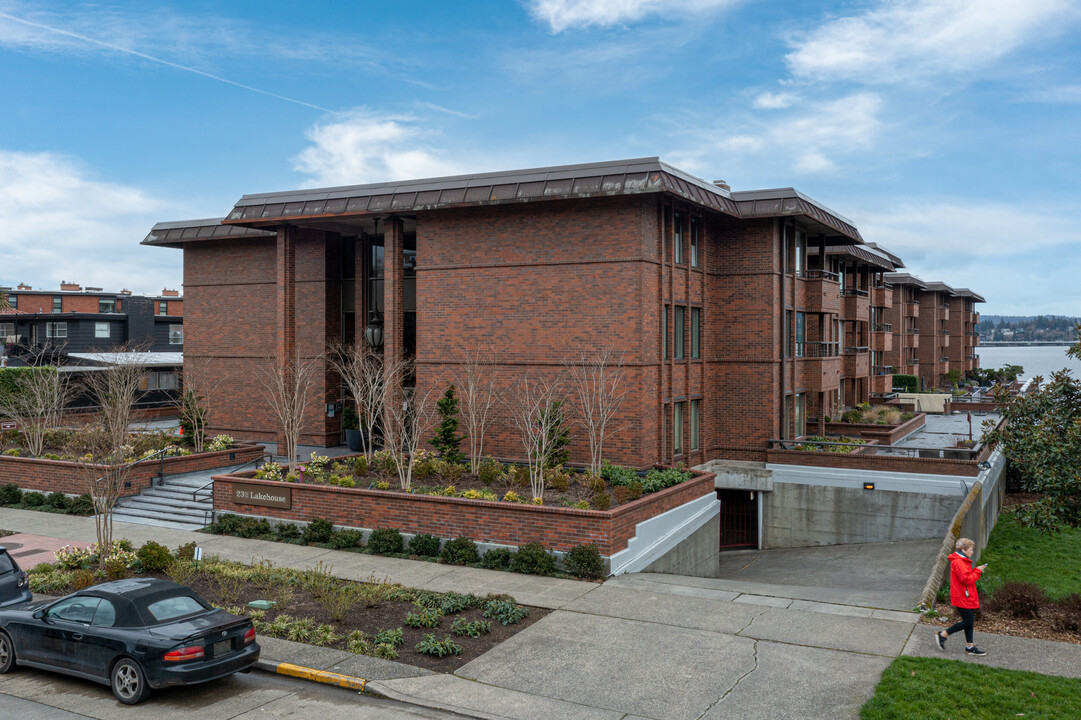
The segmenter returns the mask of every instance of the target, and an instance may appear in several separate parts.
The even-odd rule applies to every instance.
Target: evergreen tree
[[[547,467],[554,467],[565,464],[570,456],[567,447],[570,442],[570,429],[566,427],[563,409],[564,400],[557,400],[550,403],[542,412],[542,416],[538,420],[538,424],[544,425],[550,414],[553,419],[550,425],[550,439],[548,445],[551,449],[548,458]]]
[[[431,445],[439,452],[443,460],[450,462],[459,463],[464,462],[464,457],[460,451],[459,446],[466,436],[457,434],[459,424],[458,413],[458,403],[454,385],[450,384],[442,397],[436,405],[441,419],[436,434],[430,441]]]

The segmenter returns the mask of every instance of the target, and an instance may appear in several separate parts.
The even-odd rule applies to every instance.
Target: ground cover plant
[[[398,460],[391,453],[376,451],[370,459],[363,456],[350,456],[331,459],[313,452],[308,462],[300,465],[294,473],[277,462],[268,462],[253,473],[255,478],[275,481],[318,484],[481,500],[605,510],[634,501],[642,496],[684,482],[693,476],[682,468],[656,468],[640,473],[632,469],[603,463],[599,475],[558,464],[533,472],[543,472],[544,497],[534,497],[536,478],[531,478],[529,468],[523,465],[505,464],[488,457],[481,461],[476,472],[471,472],[469,465],[444,459],[419,449],[411,459],[411,483],[406,490],[393,480],[398,476]]]
[[[334,575],[333,567],[322,562],[302,570],[276,566],[268,559],[249,566],[211,556],[197,563],[191,559],[195,545],[182,546],[175,553],[152,541],[135,550],[127,541],[117,541],[104,571],[97,570],[99,551],[94,545],[87,549],[63,548],[56,553],[56,562],[38,565],[29,571],[32,591],[57,596],[110,579],[145,576],[169,579],[192,588],[207,601],[230,612],[251,617],[258,634],[395,660],[442,672],[453,671],[547,614],[546,610],[521,606],[508,595],[477,596],[472,594],[440,593],[405,587],[371,575],[363,581],[342,580]],[[268,610],[255,610],[247,606],[253,600],[267,600],[274,604]]]
[[[866,440],[847,436],[833,436],[813,435],[802,438],[800,443],[790,449],[802,451],[813,451],[837,453],[849,453],[860,449],[852,446],[868,444]],[[824,443],[847,443],[847,445],[837,445]]]
[[[861,709],[860,720],[987,720],[1018,717],[1035,718],[1064,718],[1081,706],[1081,680],[994,668],[955,660],[901,656],[885,670],[873,696]]]
[[[883,405],[871,405],[867,403],[862,403],[851,409],[844,412],[839,419],[832,419],[833,422],[890,425],[896,425],[909,420],[916,415],[911,412],[904,412],[894,407]]]
[[[0,506],[16,509],[22,509],[82,516],[92,515],[94,511],[93,502],[89,494],[83,494],[76,497],[71,497],[59,492],[45,493],[34,491],[24,491],[14,484],[7,484],[0,487]]]
[[[42,451],[36,454],[29,451],[30,439],[18,430],[6,431],[0,434],[0,454],[7,456],[85,463],[95,463],[94,450],[99,447],[100,428],[88,425],[70,428],[53,428],[44,433]],[[122,447],[124,462],[132,462],[164,452],[165,457],[184,456],[192,454],[192,450],[184,445],[183,440],[161,431],[130,433]],[[207,442],[204,449],[208,452],[231,449],[235,443],[229,435],[219,435]]]
[[[267,520],[225,513],[220,516],[202,532],[252,539],[312,545],[324,548],[458,565],[531,574],[598,580],[604,578],[604,565],[597,546],[593,544],[576,546],[565,554],[565,572],[558,569],[555,555],[538,543],[526,543],[516,551],[505,548],[492,549],[481,555],[474,541],[466,537],[453,538],[440,545],[440,540],[433,535],[417,534],[406,544],[400,531],[394,528],[377,528],[370,533],[365,545],[361,531],[352,529],[335,530],[330,522],[324,519],[315,519],[303,529],[295,523],[284,522],[272,527]]]

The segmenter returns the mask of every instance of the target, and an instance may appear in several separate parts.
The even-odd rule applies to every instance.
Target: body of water
[[[1024,369],[1022,377],[1029,378],[1040,375],[1049,380],[1052,372],[1066,368],[1072,371],[1073,378],[1081,378],[1081,361],[1066,355],[1067,346],[994,346],[992,347],[976,347],[976,353],[980,358],[980,368],[1000,368],[1007,364],[1021,365]]]

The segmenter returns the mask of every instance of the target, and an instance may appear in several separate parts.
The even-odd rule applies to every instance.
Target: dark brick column
[[[397,217],[386,218],[384,233],[384,356],[388,368],[404,357],[404,266],[403,253],[404,233],[402,220]]]
[[[277,231],[277,252],[276,273],[277,295],[276,301],[277,335],[275,367],[280,367],[296,358],[296,247],[297,229],[292,226],[280,226]],[[276,440],[280,453],[284,446],[284,438],[278,429]]]

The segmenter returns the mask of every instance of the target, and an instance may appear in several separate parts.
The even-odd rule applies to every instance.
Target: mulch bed
[[[1007,493],[1004,498],[1002,505],[1003,508],[1012,508],[1021,505],[1029,504],[1042,498],[1044,495],[1037,493]]]
[[[1057,608],[1050,603],[1041,608],[1041,618],[1016,618],[1001,612],[994,612],[983,609],[977,610],[975,628],[977,633],[984,632],[1053,641],[1081,644],[1081,632],[1065,632],[1052,629],[1051,620],[1058,612]],[[925,624],[947,627],[960,620],[960,616],[952,606],[936,603],[935,610],[943,615],[938,618],[921,617],[921,622]]]

